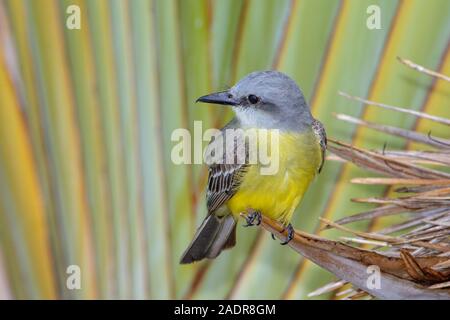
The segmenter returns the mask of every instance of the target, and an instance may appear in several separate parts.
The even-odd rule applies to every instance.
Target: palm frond
[[[373,123],[343,114],[337,114],[338,119],[413,141],[418,142],[434,150],[404,150],[386,151],[385,147],[381,150],[369,150],[331,139],[328,148],[334,155],[333,160],[351,162],[367,172],[371,172],[382,176],[354,178],[350,182],[358,184],[395,186],[397,195],[389,194],[383,197],[353,198],[353,202],[376,204],[377,208],[340,219],[335,222],[320,217],[324,231],[333,228],[351,236],[340,236],[338,241],[296,230],[294,238],[288,245],[293,249],[308,259],[331,272],[341,280],[334,281],[312,292],[310,297],[339,290],[337,298],[353,299],[372,297],[387,299],[450,299],[450,165],[449,161],[450,149],[450,140],[400,128]],[[400,220],[378,230],[365,232],[352,229],[343,225],[359,221],[368,221],[371,225],[378,219],[388,216],[398,216]],[[366,100],[346,94],[341,94],[347,98],[438,122],[445,125],[450,124],[450,120],[420,112],[410,112],[406,109]],[[282,240],[288,235],[281,225],[264,217],[261,226]],[[368,284],[368,271],[369,266],[376,266],[380,272],[380,287],[373,287]],[[445,76],[435,72],[423,72],[445,80]]]

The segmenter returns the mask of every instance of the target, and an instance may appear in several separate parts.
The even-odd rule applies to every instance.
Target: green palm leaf
[[[415,148],[414,144],[334,119],[333,113],[343,113],[369,121],[436,134],[448,138],[446,127],[345,99],[337,94],[339,90],[373,100],[424,111],[448,118],[448,83],[415,73],[396,61],[397,56],[406,57],[434,70],[449,74],[450,2],[443,0],[379,1],[215,0],[109,0],[1,0],[0,9],[0,77],[0,297],[25,298],[278,298],[305,299],[308,293],[334,279],[332,275],[278,244],[261,231],[238,228],[238,245],[212,262],[180,266],[177,261],[206,212],[204,200],[205,167],[200,165],[176,165],[171,160],[172,132],[179,128],[193,129],[194,121],[202,121],[203,129],[222,126],[232,115],[229,111],[211,106],[196,106],[194,102],[201,95],[230,86],[250,71],[276,68],[289,74],[299,83],[310,103],[314,116],[324,122],[329,136],[368,148],[381,148],[386,141],[388,148]],[[335,220],[371,207],[350,203],[348,199],[391,192],[383,186],[356,186],[349,183],[361,170],[338,162],[327,162],[323,172],[310,188],[293,221],[295,228],[318,233],[319,217]],[[370,30],[366,27],[367,7],[376,4],[381,8],[381,30]],[[81,290],[67,290],[68,265],[79,265],[82,272]],[[81,30],[66,29],[67,8],[71,4],[81,8]],[[360,229],[371,227],[366,223],[356,223]]]

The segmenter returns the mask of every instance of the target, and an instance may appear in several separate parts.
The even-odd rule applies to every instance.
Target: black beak
[[[230,105],[234,106],[238,104],[238,101],[234,98],[232,94],[231,95],[228,91],[224,91],[222,92],[218,92],[203,96],[197,99],[196,102],[200,102],[225,105]]]

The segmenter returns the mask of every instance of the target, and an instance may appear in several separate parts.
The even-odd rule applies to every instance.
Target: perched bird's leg
[[[281,245],[285,245],[289,243],[294,237],[295,232],[293,227],[291,223],[290,223],[284,228],[283,228],[282,232],[286,231],[286,229],[288,233],[286,238],[284,242],[281,243]]]
[[[247,223],[244,227],[247,227],[255,225],[260,225],[260,224],[262,220],[261,213],[258,211],[252,209],[248,209],[247,211],[248,213],[245,219]],[[256,223],[254,223],[255,221],[256,219]]]

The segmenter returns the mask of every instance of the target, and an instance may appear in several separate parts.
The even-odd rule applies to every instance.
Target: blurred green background
[[[203,120],[203,128],[222,126],[232,115],[223,108],[194,104],[197,97],[232,85],[243,76],[255,70],[276,69],[285,72],[298,82],[311,106],[313,114],[325,124],[329,136],[369,148],[381,148],[386,141],[388,148],[415,148],[401,140],[335,120],[332,112],[344,113],[370,120],[449,137],[444,127],[397,113],[366,106],[337,96],[339,90],[378,101],[449,117],[450,85],[407,68],[396,61],[396,55],[410,59],[431,69],[450,74],[450,2],[446,0],[375,1],[287,0],[131,0],[0,0],[0,298],[144,298],[153,299],[176,298],[265,298],[305,299],[309,292],[333,279],[332,275],[307,261],[257,229],[238,228],[238,245],[214,261],[180,267],[178,260],[206,213],[204,188],[207,172],[202,165],[174,165],[170,159],[172,131],[177,128],[192,128],[194,120]],[[328,161],[298,209],[293,222],[296,228],[310,232],[318,232],[318,216],[336,219],[368,208],[351,202],[349,198],[382,195],[389,191],[382,187],[350,185],[349,179],[366,174],[351,166]],[[74,4],[81,8],[81,30],[66,29],[67,7]],[[81,290],[69,290],[66,286],[69,265],[79,265],[81,272]],[[368,6],[374,4],[380,7],[381,29],[369,30],[366,25]],[[352,227],[376,229],[360,222]],[[335,232],[321,233],[332,238]]]

